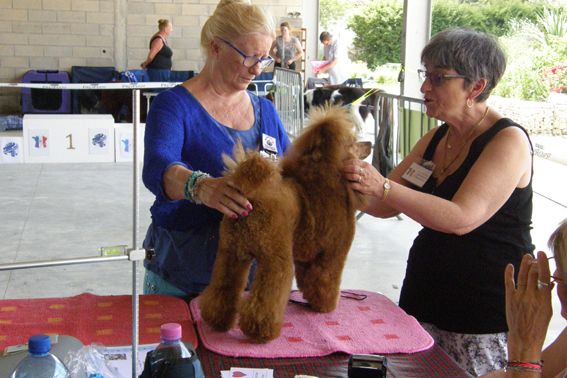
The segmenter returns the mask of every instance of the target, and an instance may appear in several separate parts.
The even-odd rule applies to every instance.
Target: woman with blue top
[[[260,8],[245,1],[221,0],[213,14],[204,25],[201,34],[201,46],[205,56],[205,64],[199,75],[157,96],[152,104],[146,124],[143,182],[156,198],[151,210],[152,220],[143,247],[148,250],[145,267],[144,293],[157,293],[177,296],[189,299],[201,292],[209,282],[217,250],[219,226],[223,215],[235,219],[246,216],[254,210],[252,204],[221,175],[224,169],[222,153],[230,155],[237,140],[241,141],[246,149],[259,149],[265,156],[278,156],[285,152],[289,144],[287,135],[272,103],[251,93],[246,90],[251,81],[273,62],[269,52],[275,34],[273,22]]]

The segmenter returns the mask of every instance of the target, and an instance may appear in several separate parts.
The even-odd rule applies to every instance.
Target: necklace
[[[460,149],[456,155],[447,164],[446,162],[448,154],[448,151],[452,149],[452,145],[448,142],[449,140],[451,129],[448,129],[447,134],[445,141],[445,149],[443,159],[443,163],[441,171],[442,176],[460,156],[465,147],[468,143],[473,135],[477,127],[483,122],[486,117],[490,107],[487,106],[482,117],[477,123],[472,126],[470,131],[462,144]]]

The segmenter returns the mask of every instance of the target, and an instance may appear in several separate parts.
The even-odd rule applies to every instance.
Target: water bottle
[[[152,371],[157,371],[162,364],[166,361],[172,362],[184,358],[190,358],[192,354],[181,341],[182,332],[181,325],[176,323],[167,323],[160,326],[160,343],[152,353],[152,362],[151,360]]]
[[[51,342],[49,336],[45,335],[34,335],[29,338],[28,343],[28,347],[29,353],[17,366],[10,378],[70,378],[69,372],[61,360],[54,355],[50,353],[51,347]]]

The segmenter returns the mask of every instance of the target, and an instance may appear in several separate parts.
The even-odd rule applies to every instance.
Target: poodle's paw
[[[236,306],[231,306],[228,301],[222,300],[222,297],[202,296],[199,303],[202,320],[215,330],[221,332],[225,332],[231,329],[235,323],[236,319]]]
[[[267,312],[263,309],[252,306],[248,302],[240,309],[239,327],[243,333],[254,342],[263,343],[276,339],[280,334],[281,329],[283,322],[283,318],[282,314],[277,315],[271,311]]]
[[[337,306],[339,298],[339,293],[333,294],[331,289],[330,291],[324,293],[322,292],[308,293],[310,292],[303,292],[303,296],[313,310],[318,312],[325,313],[331,312],[335,310]]]

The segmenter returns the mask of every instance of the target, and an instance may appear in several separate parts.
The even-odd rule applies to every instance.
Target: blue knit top
[[[285,152],[289,144],[289,139],[271,102],[249,93],[254,111],[255,121],[252,129],[241,131],[226,127],[211,117],[196,99],[183,86],[177,86],[158,95],[152,103],[146,122],[143,178],[144,184],[156,197],[151,209],[152,220],[143,244],[144,248],[154,250],[155,256],[144,261],[144,266],[167,282],[190,296],[201,292],[209,284],[218,245],[221,213],[204,205],[197,205],[185,200],[170,201],[163,192],[163,176],[167,168],[177,163],[190,169],[206,172],[215,177],[221,176],[224,169],[222,153],[231,155],[236,140],[240,139],[246,149],[262,148],[264,139],[274,141],[279,155]],[[163,295],[170,292],[157,291]],[[270,143],[269,149],[274,149]]]
[[[163,174],[172,164],[180,164],[192,170],[199,170],[216,177],[221,176],[224,169],[222,158],[223,152],[231,156],[235,141],[235,136],[239,137],[248,149],[261,147],[262,134],[274,137],[279,155],[285,152],[289,144],[289,139],[272,103],[265,99],[249,93],[255,112],[255,124],[252,129],[238,132],[221,124],[211,117],[196,99],[183,86],[177,86],[158,95],[153,101],[146,121],[143,178],[144,185],[157,197],[151,209],[152,220],[158,226],[176,230],[185,230],[212,222],[219,222],[222,217],[220,212],[202,205],[197,205],[185,200],[172,201],[167,198],[163,190]],[[256,144],[246,146],[252,141]]]

